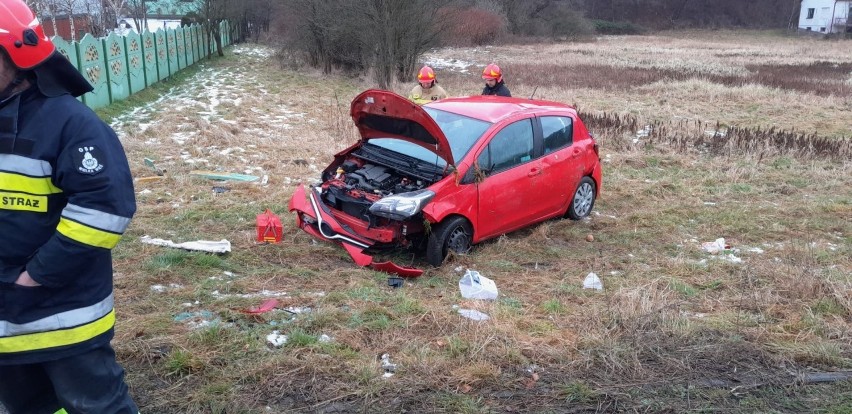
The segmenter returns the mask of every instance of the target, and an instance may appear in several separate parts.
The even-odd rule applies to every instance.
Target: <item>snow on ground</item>
[[[239,71],[233,67],[208,67],[202,69],[179,86],[172,88],[156,100],[117,117],[111,125],[122,139],[130,128],[137,133],[145,131],[152,126],[152,115],[165,111],[174,114],[185,114],[184,119],[188,121],[199,118],[211,123],[234,123],[235,121],[226,119],[228,109],[240,106],[243,102],[241,97],[248,89],[252,89],[259,84],[253,71]],[[280,105],[275,113],[257,111],[256,123],[276,129],[292,129],[291,121],[295,120],[302,121],[305,115]],[[239,55],[250,64],[252,60],[261,61],[272,55],[272,49],[258,45],[238,45],[233,48],[232,54]],[[170,138],[179,145],[184,145],[197,133],[191,123],[179,126]],[[269,95],[265,90],[258,90],[259,95]],[[183,126],[190,131],[180,131]]]

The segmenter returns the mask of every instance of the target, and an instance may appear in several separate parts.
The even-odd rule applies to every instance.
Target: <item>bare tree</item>
[[[127,8],[127,0],[101,0],[103,5],[103,9],[104,21],[113,23],[108,28],[114,28],[124,13]],[[138,29],[137,32],[142,33]]]
[[[57,3],[60,13],[65,14],[68,16],[69,23],[70,27],[70,39],[72,42],[77,40],[76,37],[76,28],[74,14],[77,9],[79,4],[79,0],[58,0]]]
[[[428,47],[435,45],[443,23],[439,17],[439,8],[449,2],[444,0],[351,0],[344,2],[336,2],[321,0],[290,0],[289,7],[297,15],[292,19],[296,27],[292,36],[295,47],[305,53],[308,63],[329,72],[335,67],[346,69],[372,69],[375,80],[380,88],[389,88],[394,79],[406,80],[412,75],[420,57]]]
[[[56,19],[56,12],[57,8],[56,0],[27,0],[27,4],[32,8],[41,21],[43,21],[49,18],[51,22],[53,33],[57,37],[59,34]]]
[[[198,12],[199,16],[205,24],[209,47],[215,46],[218,56],[224,56],[222,41],[221,23],[226,20],[232,2],[225,0],[198,0],[199,7]],[[207,55],[211,56],[209,49]]]
[[[147,15],[147,0],[126,0],[126,7],[138,32],[141,33],[148,28]]]
[[[109,31],[115,27],[116,20],[109,17],[109,13],[104,13],[104,6],[101,0],[80,0],[83,2],[82,7],[85,12],[85,17],[88,24],[89,33],[96,37],[102,37],[108,35]]]

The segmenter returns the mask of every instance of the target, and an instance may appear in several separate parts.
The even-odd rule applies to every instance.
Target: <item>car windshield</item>
[[[450,145],[452,156],[457,162],[463,158],[482,135],[491,125],[491,123],[467,117],[453,113],[426,107],[422,107],[436,122],[446,137]]]
[[[468,152],[474,144],[491,125],[491,123],[440,110],[424,107],[426,111],[436,122],[448,140],[453,158],[457,161],[461,160]],[[420,146],[403,140],[392,138],[375,138],[368,141],[372,144],[398,153],[407,155],[431,164],[444,168],[448,163],[431,151]]]

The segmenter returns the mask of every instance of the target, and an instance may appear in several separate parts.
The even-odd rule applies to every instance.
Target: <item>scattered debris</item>
[[[148,176],[144,177],[139,177],[134,180],[138,183],[143,183],[162,180],[166,177],[162,176]]]
[[[269,299],[263,302],[259,307],[255,307],[248,309],[242,309],[238,311],[247,314],[260,314],[265,313],[271,311],[277,307],[279,303],[278,300],[273,298],[274,299]]]
[[[288,312],[295,315],[298,314],[308,313],[312,312],[312,308],[310,307],[295,307],[291,306],[284,309],[284,311]]]
[[[477,310],[471,309],[457,309],[458,313],[462,316],[476,321],[482,321],[489,320],[490,316],[484,313]]]
[[[261,179],[261,185],[265,186],[268,184],[269,176],[267,175],[263,175]]]
[[[494,281],[481,275],[478,271],[467,269],[466,272],[459,281],[459,288],[463,297],[469,299],[495,300],[498,296],[498,291]]]
[[[149,288],[153,291],[162,293],[163,292],[170,289],[179,289],[183,287],[182,285],[174,283],[170,283],[168,287],[161,285],[153,285]]]
[[[283,229],[281,221],[279,217],[268,209],[264,212],[256,216],[257,241],[264,243],[277,243],[281,242],[283,235]]]
[[[219,194],[224,193],[231,190],[229,189],[231,188],[220,186],[214,186],[213,185],[212,190],[215,194]]]
[[[149,158],[144,158],[144,164],[152,170],[158,175],[156,176],[162,176],[165,174],[165,170],[164,170],[157,168],[153,160]]]
[[[719,259],[727,261],[733,263],[741,263],[742,259],[736,256],[732,253],[728,253],[717,256]]]
[[[389,354],[386,353],[381,355],[381,366],[385,372],[383,376],[384,378],[388,378],[394,375],[395,371],[397,367],[397,364],[391,363]]]
[[[274,348],[280,348],[287,343],[288,339],[287,335],[282,335],[279,331],[275,330],[272,333],[267,335],[266,340],[268,345]]]
[[[403,278],[399,277],[398,277],[393,276],[389,277],[387,282],[389,287],[395,288],[399,288],[403,286],[404,280]]]
[[[187,250],[194,250],[215,253],[227,253],[231,251],[231,245],[229,241],[225,239],[218,241],[212,241],[202,240],[179,243],[175,243],[170,240],[168,240],[153,238],[146,235],[139,239],[143,243],[167,247],[179,248]]]
[[[646,138],[653,132],[653,128],[651,125],[647,125],[642,128],[643,129],[638,130],[632,142],[636,145],[642,138]]]
[[[588,242],[593,242],[594,240],[594,235],[590,233],[590,234],[587,235],[585,239]]]
[[[318,341],[321,343],[329,343],[333,340],[332,339],[329,335],[323,334],[318,337]]]
[[[280,296],[289,296],[287,292],[279,292],[264,290],[260,292],[254,293],[232,294],[223,294],[218,291],[219,290],[215,290],[210,293],[212,297],[220,298],[237,297],[244,298],[267,297],[273,296],[277,297]]]
[[[601,280],[596,273],[590,272],[586,277],[583,282],[583,288],[588,289],[603,290],[603,285]]]
[[[213,326],[218,326],[221,324],[221,320],[217,315],[210,311],[204,310],[194,312],[183,312],[175,315],[174,320],[175,322],[186,323],[191,329],[195,329]]]
[[[702,249],[706,252],[713,254],[717,254],[726,250],[731,249],[731,246],[725,243],[725,238],[719,238],[712,242],[706,242],[702,243]]]
[[[204,178],[220,181],[226,181],[231,180],[235,181],[252,182],[261,179],[258,176],[242,174],[232,173],[224,173],[206,170],[194,170],[189,173],[190,176],[194,176]]]

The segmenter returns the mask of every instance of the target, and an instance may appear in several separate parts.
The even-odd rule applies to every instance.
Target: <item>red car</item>
[[[362,137],[358,142],[336,155],[333,162],[323,171],[320,184],[308,188],[300,186],[291,199],[289,209],[296,212],[298,226],[317,238],[340,243],[359,265],[405,276],[418,276],[423,270],[399,266],[389,262],[375,263],[369,253],[384,247],[425,246],[426,261],[433,266],[441,265],[450,251],[464,255],[472,245],[554,217],[583,218],[591,212],[600,190],[602,173],[597,144],[571,106],[555,102],[492,96],[477,96],[443,99],[421,107],[393,92],[367,89],[351,102],[351,115]]]

